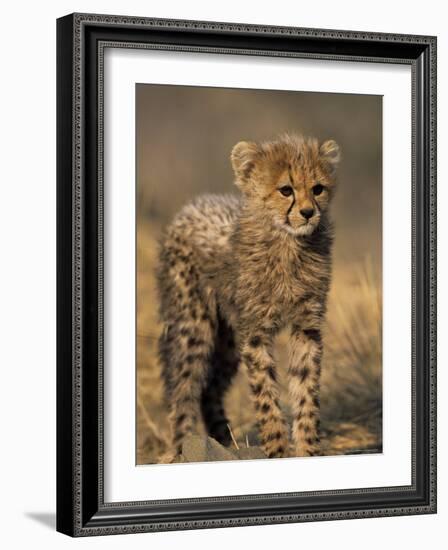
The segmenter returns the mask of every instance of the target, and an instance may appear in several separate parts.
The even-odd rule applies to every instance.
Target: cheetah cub
[[[241,192],[240,197],[207,195],[194,200],[180,211],[165,232],[161,242],[158,281],[160,296],[160,314],[164,329],[159,342],[159,351],[170,413],[173,453],[181,453],[183,438],[194,430],[201,415],[209,435],[225,445],[230,444],[230,435],[222,400],[241,362],[247,370],[262,447],[268,457],[311,456],[319,453],[319,385],[322,350],[321,332],[331,274],[332,226],[329,217],[329,208],[335,189],[335,172],[339,159],[339,146],[332,140],[320,144],[317,139],[285,134],[273,141],[263,143],[241,142],[235,145],[231,153],[236,185]],[[280,408],[273,351],[274,337],[286,326],[290,326],[289,387],[293,416],[291,445],[289,444],[288,429]]]

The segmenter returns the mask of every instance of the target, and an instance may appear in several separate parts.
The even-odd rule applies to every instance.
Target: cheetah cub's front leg
[[[320,330],[315,328],[302,328],[298,326],[293,326],[291,332],[289,373],[289,385],[292,404],[293,418],[292,428],[293,450],[293,456],[313,456],[318,455],[320,450],[319,427],[319,411],[320,407],[319,394],[322,351],[322,342]]]
[[[275,365],[272,354],[272,338],[254,331],[247,339],[242,347],[242,358],[247,370],[251,392],[253,397],[262,447],[269,458],[277,457],[284,457],[288,455],[288,441],[287,428],[280,409]]]

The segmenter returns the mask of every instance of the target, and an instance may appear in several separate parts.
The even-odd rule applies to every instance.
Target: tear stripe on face
[[[292,196],[292,201],[287,211],[286,216],[286,225],[290,225],[289,216],[290,213],[296,202],[294,190],[293,189]]]

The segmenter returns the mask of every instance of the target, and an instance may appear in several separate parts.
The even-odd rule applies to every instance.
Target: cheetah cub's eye
[[[323,185],[319,184],[317,184],[313,186],[312,190],[314,195],[316,196],[320,195],[323,191],[324,189]]]
[[[280,187],[279,190],[280,192],[283,196],[288,197],[292,195],[293,191],[292,187],[287,185]]]

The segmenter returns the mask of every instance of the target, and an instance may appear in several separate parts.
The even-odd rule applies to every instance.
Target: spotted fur
[[[246,367],[262,445],[268,457],[309,456],[319,453],[319,384],[322,349],[321,331],[331,274],[332,230],[328,210],[335,188],[335,171],[339,158],[339,148],[333,140],[319,144],[318,140],[286,135],[267,143],[240,142],[233,148],[231,159],[240,196],[200,196],[183,208],[166,230],[161,243],[158,276],[161,318],[164,328],[159,347],[171,420],[173,448],[176,453],[180,452],[184,437],[194,431],[201,416],[209,434],[224,444],[231,443],[222,399],[241,363]],[[272,350],[275,337],[285,326],[291,326],[289,367],[288,372],[293,414],[291,446],[280,406],[275,363]]]

